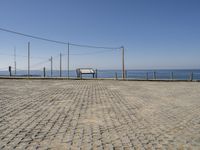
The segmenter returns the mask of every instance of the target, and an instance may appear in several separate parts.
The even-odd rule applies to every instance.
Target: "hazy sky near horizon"
[[[56,40],[80,44],[114,47],[125,46],[125,63],[127,69],[195,69],[200,68],[200,0],[0,0],[0,28],[3,28]],[[16,47],[17,57],[17,68],[22,69],[27,69],[27,42],[30,41],[31,45],[31,69],[40,69],[44,66],[49,67],[50,63],[47,58],[54,57],[54,68],[59,70],[59,53],[66,53],[67,46],[37,40],[0,31],[0,70],[7,69],[8,65],[13,65],[13,56],[14,47]],[[105,52],[105,50],[84,48],[70,46],[70,69],[81,67],[92,67],[102,69],[121,69],[121,50],[116,50]],[[63,56],[63,68],[66,69],[67,57]],[[104,51],[101,53],[98,51]]]

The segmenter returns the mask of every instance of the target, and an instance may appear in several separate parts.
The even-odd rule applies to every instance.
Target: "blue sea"
[[[129,79],[150,79],[148,80],[155,79],[168,80],[174,78],[172,79],[179,80],[190,80],[192,75],[193,80],[200,80],[200,69],[194,69],[196,70],[188,69],[165,69],[162,69],[158,70],[126,70],[126,77]],[[97,77],[100,78],[117,78],[121,78],[122,74],[121,70],[97,70]],[[43,71],[41,70],[32,70],[31,73],[32,77],[33,76],[43,77]],[[27,71],[23,70],[19,70],[21,71],[17,71],[17,76],[25,76],[27,75]],[[58,70],[54,70],[53,73],[53,77],[59,77],[60,75],[60,71]],[[69,75],[74,78],[76,77],[76,71],[74,70],[70,70]],[[0,71],[0,76],[9,76],[9,72],[7,71]],[[65,70],[63,71],[62,72],[62,77],[67,77],[67,71]],[[50,70],[49,70],[47,71],[46,72],[46,76],[48,77],[52,76],[50,74]],[[90,78],[93,76],[91,75],[83,75],[83,78]],[[14,72],[11,73],[14,74]]]

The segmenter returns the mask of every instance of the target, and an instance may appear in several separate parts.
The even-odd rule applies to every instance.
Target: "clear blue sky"
[[[116,47],[123,45],[125,47],[126,69],[171,69],[175,68],[180,69],[187,68],[191,69],[200,68],[200,0],[0,0],[0,27],[20,32],[57,40],[81,44]],[[32,58],[31,65],[37,69],[41,68],[45,65],[49,67],[48,57],[52,56],[56,56],[61,52],[66,54],[66,46],[62,45],[45,42],[23,37],[0,31],[0,54],[13,54],[13,47],[16,45],[17,55],[27,55],[27,42],[31,41],[31,55],[34,57],[43,57],[41,58]],[[81,56],[77,55],[71,55],[70,67],[73,69],[79,67],[91,67],[103,69],[121,69],[121,51],[112,52]],[[13,65],[13,56],[0,55],[0,68],[7,68],[8,65]],[[99,51],[99,49],[90,49],[75,47],[70,47],[71,54],[79,54]],[[17,64],[18,68],[26,68],[26,57],[17,57]],[[59,58],[55,57],[54,62],[56,70],[58,67]],[[63,57],[64,68],[66,68],[66,57]]]

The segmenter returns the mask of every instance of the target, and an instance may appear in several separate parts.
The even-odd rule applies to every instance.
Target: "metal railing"
[[[131,80],[175,80],[195,81],[200,80],[200,70],[166,70],[162,71],[158,70],[159,71],[143,70],[126,70],[125,75],[126,78],[124,79]],[[122,71],[120,70],[97,70],[97,78],[119,79],[122,79]],[[48,69],[43,69],[43,68],[40,70],[31,70],[30,73],[30,77],[40,77],[47,78],[51,77],[51,70],[47,68]],[[9,69],[8,71],[0,71],[0,76],[10,76],[10,75],[14,77],[24,77],[28,76],[27,71],[25,70],[17,70],[17,74],[15,76],[13,70],[10,74]],[[75,70],[70,70],[69,75],[70,78],[75,78],[77,77],[76,72]],[[55,70],[54,69],[52,78],[53,77],[59,78],[60,76],[60,70]],[[68,77],[68,73],[67,70],[62,70],[62,78]],[[93,76],[89,75],[84,75],[83,78],[90,78]]]

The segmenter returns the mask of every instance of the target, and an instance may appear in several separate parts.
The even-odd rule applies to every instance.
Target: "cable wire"
[[[19,32],[3,28],[0,27],[0,30],[5,32],[9,32],[10,33],[19,35],[27,37],[36,39],[45,41],[52,42],[54,43],[67,45],[68,44],[72,46],[84,47],[91,48],[107,49],[121,49],[121,47],[103,47],[99,46],[85,45],[72,43],[66,42],[55,40],[50,39],[37,36],[32,35]]]
[[[92,48],[105,49],[113,49],[111,50],[117,49],[121,49],[121,47],[105,47],[97,46],[85,45],[79,44],[69,43],[69,45],[81,47]]]
[[[1,31],[3,31],[15,34],[23,36],[32,38],[45,41],[52,42],[60,44],[68,44],[68,43],[60,41],[53,40],[45,38],[32,35],[26,34],[19,32],[15,31],[2,28],[0,28]]]
[[[68,55],[89,55],[90,55],[102,53],[107,53],[115,50],[101,50],[103,51],[98,51],[85,53],[74,53]],[[63,56],[67,55],[69,54],[64,53],[63,55],[65,55]]]

